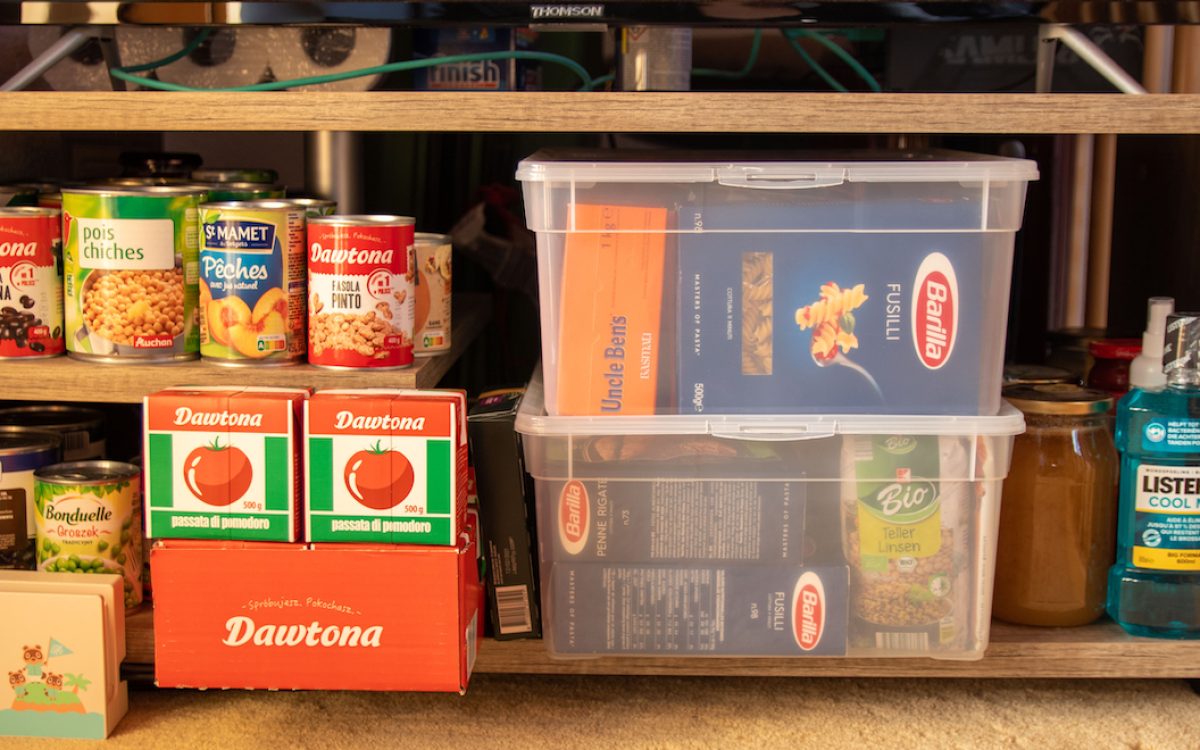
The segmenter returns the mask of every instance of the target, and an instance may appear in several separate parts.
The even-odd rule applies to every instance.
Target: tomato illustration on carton
[[[308,389],[241,387],[172,388],[145,397],[146,534],[151,538],[225,539],[251,541],[296,541],[299,537],[301,471],[299,467],[301,404],[309,393]]]
[[[368,389],[319,391],[306,405],[305,445],[308,480],[306,484],[306,540],[316,542],[370,542],[454,545],[463,527],[466,504],[466,456],[465,395],[456,392]]]

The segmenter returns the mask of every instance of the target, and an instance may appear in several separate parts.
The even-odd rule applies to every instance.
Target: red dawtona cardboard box
[[[360,690],[465,692],[474,663],[481,617],[476,540],[464,534],[458,547],[401,545],[320,544],[316,545],[170,540],[156,542],[150,554],[155,586],[155,665],[157,686],[185,688]]]

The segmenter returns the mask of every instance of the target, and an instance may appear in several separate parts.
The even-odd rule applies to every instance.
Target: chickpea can
[[[204,359],[222,364],[293,364],[306,354],[305,265],[305,213],[302,209],[280,200],[213,202],[201,205],[200,298],[201,352]]]
[[[63,286],[60,230],[60,213],[57,209],[29,207],[0,208],[0,359],[56,356],[63,353]]]
[[[308,220],[309,362],[315,365],[338,368],[394,368],[411,366],[413,361],[414,284],[416,271],[413,255],[414,219],[400,216],[373,215],[313,217]]]
[[[198,358],[200,336],[198,310],[199,207],[207,193],[194,186],[72,187],[63,190],[63,213],[66,349],[71,356],[107,362],[182,360]]]
[[[417,233],[415,237],[415,251],[418,272],[415,292],[414,347],[415,356],[430,356],[448,351],[451,345],[451,330],[452,246],[450,238],[445,235]]]
[[[47,572],[106,573],[123,575],[126,608],[133,609],[142,603],[143,545],[141,529],[142,508],[140,470],[136,465],[112,461],[83,461],[46,466],[35,471],[36,547],[38,569]]]

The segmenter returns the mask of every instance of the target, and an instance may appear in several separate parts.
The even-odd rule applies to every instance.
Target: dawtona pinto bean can
[[[414,218],[372,214],[368,216],[331,216],[310,218],[308,224],[309,362],[320,366],[340,368],[393,368],[410,366],[413,362],[413,333],[415,265],[413,256]]]
[[[63,304],[63,282],[60,234],[61,230],[60,212],[56,209],[30,207],[0,208],[0,359],[56,356],[64,351],[62,308]]]
[[[199,356],[198,286],[199,206],[205,199],[205,190],[191,186],[146,186],[129,188],[109,187],[66,188],[63,192],[64,273],[66,349],[71,356],[108,362],[193,359]]]
[[[303,209],[279,200],[234,202],[212,202],[201,205],[200,294],[201,352],[204,359],[222,364],[291,364],[300,360],[306,353],[306,330],[305,289],[307,281],[305,253],[305,214]]]
[[[414,310],[414,356],[430,356],[448,351],[451,345],[451,331],[452,245],[449,236],[417,232],[415,236],[415,255],[417,263]]]
[[[34,564],[34,543],[36,536],[34,492],[34,471],[41,467],[59,462],[62,438],[54,432],[28,429],[14,426],[0,426],[0,568],[30,569]]]
[[[140,468],[131,464],[112,461],[84,461],[49,465],[35,471],[36,541],[38,570],[50,572],[99,573],[119,574],[124,577],[125,601],[127,608],[134,608],[142,602],[143,548],[141,529],[142,510]]]

